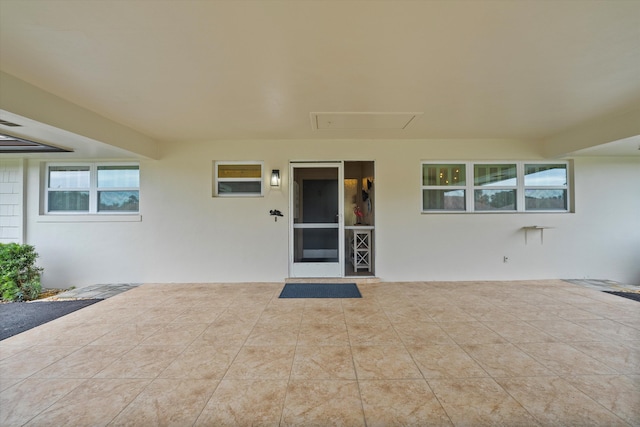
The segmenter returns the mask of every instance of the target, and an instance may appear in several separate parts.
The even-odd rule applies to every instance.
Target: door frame
[[[345,265],[344,208],[344,161],[320,161],[316,162],[310,161],[291,161],[289,165],[289,277],[306,277],[310,278],[335,277],[344,277]],[[337,225],[338,235],[338,259],[337,263],[310,263],[294,262],[294,255],[295,251],[294,240],[295,229],[305,227],[296,227],[294,221],[295,211],[296,207],[295,202],[294,169],[298,168],[336,168],[338,173],[338,221]]]

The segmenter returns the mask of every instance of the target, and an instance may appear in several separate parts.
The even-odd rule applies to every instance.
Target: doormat
[[[603,292],[630,299],[636,301],[640,302],[640,293],[628,292],[623,292],[607,291],[603,291]]]
[[[359,289],[355,283],[286,283],[279,297],[280,298],[362,298]]]

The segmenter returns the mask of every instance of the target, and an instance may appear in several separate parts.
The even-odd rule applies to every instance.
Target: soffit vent
[[[311,112],[311,125],[314,130],[405,130],[415,118],[424,113],[418,112]]]
[[[42,153],[65,152],[71,152],[73,151],[37,142],[4,134],[0,134],[0,153]]]
[[[11,127],[22,127],[22,125],[4,120],[0,119],[0,125]]]

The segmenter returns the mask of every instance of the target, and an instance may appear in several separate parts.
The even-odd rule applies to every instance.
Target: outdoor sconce
[[[270,183],[271,187],[279,187],[280,185],[280,170],[274,169],[273,171],[272,169]]]

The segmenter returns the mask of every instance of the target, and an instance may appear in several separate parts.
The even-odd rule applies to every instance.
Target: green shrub
[[[41,290],[40,276],[43,269],[35,265],[36,258],[38,257],[34,247],[30,245],[22,245],[14,243],[0,244],[0,299],[7,301],[22,301],[31,300],[37,298]]]

